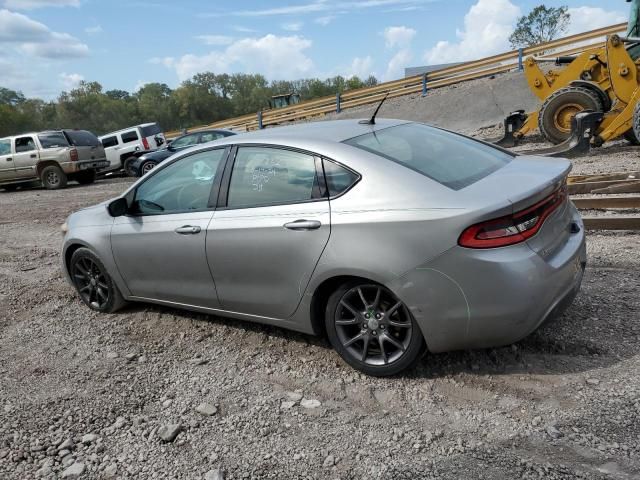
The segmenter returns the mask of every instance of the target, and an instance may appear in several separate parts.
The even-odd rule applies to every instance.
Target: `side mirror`
[[[109,203],[107,208],[109,213],[112,217],[117,217],[122,216],[126,214],[128,210],[128,203],[126,198],[122,197],[116,199]]]

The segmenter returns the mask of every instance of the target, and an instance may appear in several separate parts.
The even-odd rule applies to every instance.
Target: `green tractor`
[[[269,101],[269,105],[271,109],[277,109],[282,108],[300,103],[301,99],[300,95],[296,93],[288,93],[286,94],[274,95]]]

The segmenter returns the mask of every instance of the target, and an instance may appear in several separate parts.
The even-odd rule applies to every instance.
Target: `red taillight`
[[[73,161],[78,161],[79,158],[77,149],[74,148],[70,150],[70,160]]]
[[[150,149],[148,141],[145,137],[144,139],[143,137],[142,142],[145,150],[149,150]]]
[[[547,217],[561,205],[567,196],[567,190],[565,185],[543,200],[526,209],[511,215],[479,223],[465,229],[460,236],[458,242],[460,246],[479,249],[501,247],[516,244],[524,241],[533,236],[539,231]]]

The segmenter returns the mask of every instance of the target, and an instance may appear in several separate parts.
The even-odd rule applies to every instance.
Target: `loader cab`
[[[282,108],[300,103],[301,99],[300,95],[296,93],[287,93],[273,96],[269,101],[269,105],[271,109],[277,109]]]

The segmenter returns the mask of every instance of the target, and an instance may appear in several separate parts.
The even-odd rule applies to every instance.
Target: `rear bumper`
[[[414,269],[388,285],[410,308],[424,335],[429,349],[434,352],[462,349],[496,347],[516,342],[533,332],[547,319],[561,314],[573,300],[580,288],[586,261],[586,252],[584,228],[576,210],[573,214],[575,222],[581,227],[579,232],[569,236],[562,247],[554,251],[553,256],[544,258],[524,243],[508,247],[485,250],[468,249],[456,246],[433,261]]]
[[[86,161],[66,162],[61,164],[63,171],[68,174],[76,173],[84,171],[93,169],[98,170],[109,166],[109,162],[105,159],[99,160],[90,160]]]

